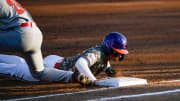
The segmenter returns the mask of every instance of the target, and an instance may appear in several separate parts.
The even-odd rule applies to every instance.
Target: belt
[[[0,29],[1,30],[3,31],[12,30],[18,27],[32,27],[33,23],[36,27],[37,26],[36,23],[32,22],[24,22],[26,23],[21,23],[20,25],[7,28],[8,29]]]
[[[20,25],[12,27],[10,27],[6,29],[0,29],[2,31],[4,32],[1,32],[0,33],[1,34],[5,32],[4,31],[12,30],[18,27],[32,27],[33,23],[36,27],[37,26],[35,22],[24,22],[26,23],[21,23]]]
[[[32,22],[28,22],[20,24],[20,27],[32,27]]]

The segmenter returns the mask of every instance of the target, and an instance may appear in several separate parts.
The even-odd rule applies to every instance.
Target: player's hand
[[[115,70],[111,69],[113,68],[107,68],[109,69],[105,69],[107,70],[105,71],[108,76],[113,77],[114,77],[116,73]]]

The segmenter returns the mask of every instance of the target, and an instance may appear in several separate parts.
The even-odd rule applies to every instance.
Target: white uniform
[[[38,81],[40,80],[35,79],[31,74],[29,70],[28,66],[25,60],[22,58],[18,56],[12,55],[8,55],[0,54],[0,75],[11,77],[12,77],[18,80],[24,81],[28,81],[33,82]],[[63,57],[58,56],[54,55],[50,55],[46,57],[45,57],[43,61],[44,61],[44,65],[46,69],[47,68],[55,69],[56,63],[61,62],[63,59]]]
[[[72,72],[63,71],[59,70],[44,68],[43,64],[43,60],[41,50],[41,46],[43,37],[41,32],[26,10],[18,3],[14,0],[0,0],[0,51],[14,51],[23,53],[24,56],[26,61],[30,68],[31,73],[32,71],[33,76],[41,80],[46,81],[66,82],[71,82],[72,80]]]
[[[0,75],[11,77],[12,77],[18,80],[22,81],[35,82],[40,81],[38,80],[32,76],[30,72],[27,64],[25,60],[22,58],[18,56],[12,55],[8,55],[0,54]],[[46,57],[45,57],[43,61],[45,68],[49,68],[57,70],[58,63],[62,62],[64,59],[65,58],[55,55],[50,55]],[[87,76],[90,74],[86,73],[89,70],[83,67],[80,69],[79,70],[80,72],[86,74]],[[84,65],[86,64],[82,64],[80,65]],[[81,63],[83,62],[78,62]],[[71,71],[70,69],[69,71]],[[67,80],[66,82],[68,82]]]
[[[31,75],[31,74],[29,70],[28,66],[25,60],[22,58],[18,56],[12,55],[8,55],[0,54],[0,74],[6,76],[12,77],[18,80],[25,81],[40,81],[36,79]],[[55,68],[55,64],[58,62],[62,61],[63,57],[58,56],[54,55],[50,55],[44,58],[44,66],[47,68]]]
[[[4,76],[12,77],[18,80],[25,81],[40,81],[36,79],[31,75],[31,74],[29,70],[28,66],[25,60],[22,58],[18,56],[12,55],[4,55],[0,54],[0,74]]]

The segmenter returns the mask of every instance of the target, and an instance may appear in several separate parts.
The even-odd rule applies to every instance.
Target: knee
[[[32,76],[38,80],[41,80],[42,75],[44,74],[44,70],[39,72],[33,71],[31,71]]]

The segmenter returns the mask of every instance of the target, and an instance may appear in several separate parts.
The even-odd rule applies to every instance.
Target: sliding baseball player
[[[116,73],[112,68],[109,61],[111,60],[118,61],[122,61],[124,58],[127,53],[128,55],[127,46],[127,41],[125,36],[120,33],[116,32],[112,32],[107,35],[104,39],[102,45],[97,45],[94,47],[88,49],[79,54],[72,57],[63,58],[63,57],[58,56],[54,55],[50,55],[44,58],[44,64],[45,68],[47,68],[58,69],[67,71],[80,72],[86,75],[90,80],[95,81],[96,81],[96,77],[95,76],[102,72],[105,72],[108,76],[112,76]],[[16,79],[19,79],[25,81],[38,81],[34,78],[33,78],[28,69],[28,67],[26,63],[23,58],[16,56],[4,55],[0,55],[0,62],[3,61],[7,64],[0,64],[0,72],[1,74],[5,74],[16,77]]]

